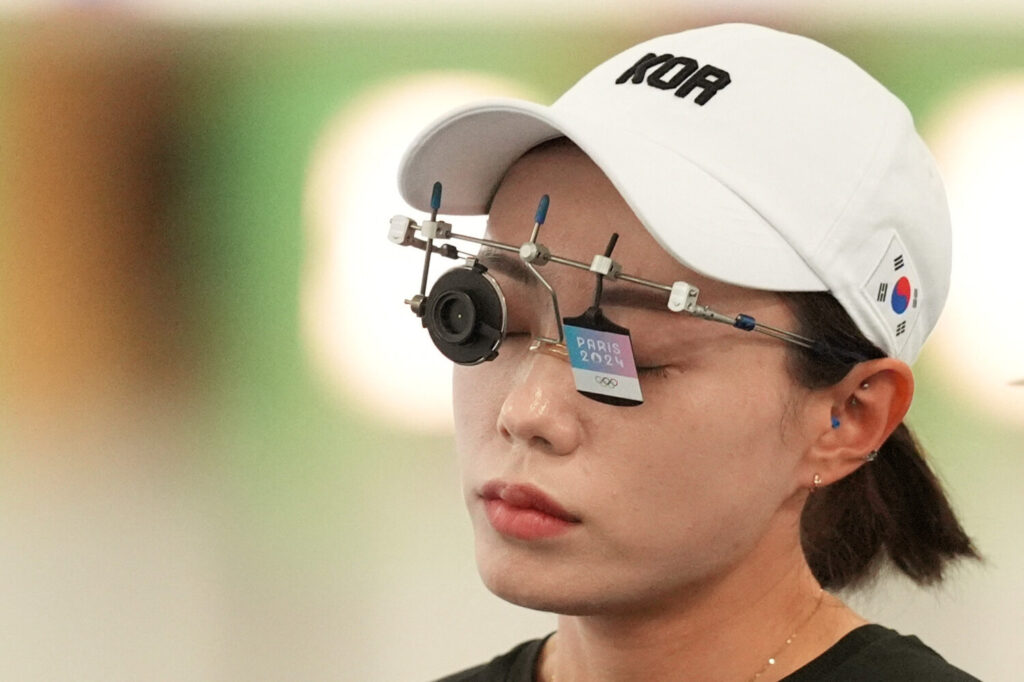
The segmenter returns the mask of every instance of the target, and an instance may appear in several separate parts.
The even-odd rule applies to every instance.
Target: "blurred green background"
[[[0,627],[0,678],[27,680],[424,680],[476,662],[551,628],[551,618],[506,607],[478,586],[445,429],[424,430],[400,394],[391,416],[366,409],[356,380],[339,387],[311,357],[303,319],[303,274],[309,255],[309,169],[327,130],[367,91],[419,72],[473,72],[504,77],[551,99],[604,57],[652,35],[710,22],[698,14],[652,25],[634,23],[579,27],[523,20],[391,25],[380,20],[206,25],[134,20],[125,14],[82,9],[0,22],[0,405]],[[984,680],[1013,680],[1024,665],[1018,635],[1024,590],[1020,494],[1024,425],[963,397],[942,356],[926,353],[916,367],[920,388],[911,417],[989,562],[958,573],[938,592],[921,593],[892,578],[881,581],[873,594],[855,597],[866,613],[921,638]],[[923,129],[959,94],[992,75],[1024,74],[1024,29],[1014,26],[815,23],[812,16],[791,16],[773,24],[814,37],[848,55],[905,100]],[[385,220],[405,206],[380,205],[379,224],[357,226],[384,235]],[[367,355],[369,366],[389,360]]]

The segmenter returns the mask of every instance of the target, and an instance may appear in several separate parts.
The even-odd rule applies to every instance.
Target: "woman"
[[[442,181],[445,213],[489,213],[488,240],[479,259],[505,298],[507,328],[495,358],[455,369],[456,442],[481,575],[488,588],[510,602],[559,614],[557,631],[449,680],[974,680],[911,637],[868,623],[829,591],[863,580],[886,558],[921,584],[938,580],[949,560],[977,556],[902,421],[913,395],[912,362],[942,308],[949,278],[949,225],[939,176],[903,105],[851,62],[814,41],[749,25],[722,25],[653,39],[596,67],[550,108],[519,102],[492,102],[455,112],[425,131],[407,153],[399,181],[409,203],[425,210],[430,182]],[[567,362],[554,339],[575,325],[628,330],[641,398],[628,407],[579,382],[594,377]],[[511,256],[499,246],[527,243],[538,198],[550,196],[550,211],[534,232],[543,247]],[[584,263],[614,249],[614,264],[589,272],[548,261],[547,254]],[[422,303],[429,320],[439,301],[434,291]],[[626,372],[595,376],[615,384]],[[694,295],[680,304],[676,291]]]

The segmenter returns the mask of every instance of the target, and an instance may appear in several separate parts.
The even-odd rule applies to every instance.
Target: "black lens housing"
[[[504,298],[498,285],[486,272],[487,268],[477,262],[470,265],[449,270],[436,281],[424,303],[423,325],[427,329],[434,344],[444,355],[457,364],[474,365],[494,358],[504,337],[507,314]]]

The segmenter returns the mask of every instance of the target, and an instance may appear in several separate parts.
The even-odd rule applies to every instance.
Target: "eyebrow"
[[[658,310],[667,310],[668,300],[667,292],[658,291],[643,285],[620,282],[606,278],[601,299],[602,305],[631,307]],[[490,247],[482,247],[477,257],[482,264],[499,272],[518,282],[530,287],[540,287],[540,283],[520,258]],[[559,267],[571,267],[563,264]]]
[[[489,269],[493,269],[523,284],[530,286],[540,285],[536,278],[519,258],[492,247],[484,246],[478,251],[478,260]]]

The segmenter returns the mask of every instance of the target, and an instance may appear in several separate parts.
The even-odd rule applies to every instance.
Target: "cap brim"
[[[578,145],[602,170],[653,237],[679,262],[709,277],[740,286],[777,291],[824,291],[828,288],[773,226],[726,186],[686,158],[632,131],[617,129],[611,132],[607,123],[575,112],[569,118],[554,108],[517,100],[492,100],[454,111],[424,130],[405,153],[399,173],[399,189],[404,199],[413,207],[428,212],[433,182],[440,181],[444,188],[441,213],[459,215],[485,214],[499,183],[510,166],[529,149],[545,141],[564,135]]]

